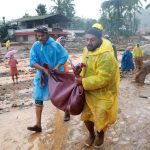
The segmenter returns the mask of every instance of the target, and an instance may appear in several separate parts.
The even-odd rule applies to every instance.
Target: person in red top
[[[10,67],[10,73],[12,77],[13,82],[15,85],[15,80],[14,75],[16,78],[16,83],[18,83],[18,72],[17,67],[18,61],[13,57],[15,56],[11,55],[9,60],[8,64]]]

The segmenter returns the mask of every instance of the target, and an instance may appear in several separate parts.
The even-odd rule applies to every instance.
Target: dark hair
[[[37,27],[34,31],[34,32],[38,32],[47,33],[48,35],[48,28],[45,26],[41,26]]]

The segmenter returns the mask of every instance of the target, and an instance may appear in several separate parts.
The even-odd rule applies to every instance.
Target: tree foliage
[[[38,15],[38,16],[45,15],[47,14],[46,5],[40,4],[39,4],[36,9],[36,11]]]
[[[80,30],[85,29],[85,19],[83,18],[78,17],[74,17],[72,20],[71,25],[71,29],[75,29]]]
[[[146,8],[145,6],[146,9],[150,8],[150,2],[149,4],[147,4]],[[146,2],[147,2],[147,0],[143,0]]]
[[[75,8],[74,10],[75,5],[73,4],[74,0],[50,0],[53,1],[55,5],[51,7],[53,8],[51,10],[53,14],[62,14],[66,16],[71,19],[73,18],[75,13]]]
[[[2,42],[3,43],[7,41],[8,37],[8,29],[6,25],[5,24],[1,26],[0,27],[0,42]]]
[[[97,22],[97,20],[93,19],[87,19],[78,17],[74,17],[71,24],[71,29],[81,30],[85,30],[86,31],[91,27],[92,27],[93,24]]]
[[[85,22],[85,31],[86,31],[90,28],[91,28],[93,24],[97,22],[97,20],[93,19],[86,19]]]
[[[27,13],[26,12],[22,18],[27,18],[32,17]]]
[[[110,35],[116,36],[120,35],[129,36],[135,34],[136,31],[138,27],[139,21],[136,17],[136,13],[138,12],[139,14],[142,7],[142,4],[140,0],[107,0],[102,3],[102,15],[100,19],[100,21],[104,26],[107,32],[108,31]]]

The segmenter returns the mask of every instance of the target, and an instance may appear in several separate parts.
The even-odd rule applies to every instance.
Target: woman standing
[[[124,71],[128,72],[132,70],[134,70],[133,56],[131,52],[129,47],[127,48],[126,49],[123,54],[122,56],[121,65],[121,69],[124,73]]]

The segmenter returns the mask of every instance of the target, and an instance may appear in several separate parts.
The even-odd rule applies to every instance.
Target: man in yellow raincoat
[[[142,70],[143,64],[143,54],[142,49],[138,43],[134,48],[133,51],[134,60],[135,64],[135,68],[137,69],[138,72],[141,68]]]
[[[9,49],[10,45],[10,40],[8,40],[6,41],[6,45],[7,51]]]
[[[83,86],[85,90],[85,97],[86,99],[83,111],[81,115],[81,120],[84,121],[85,125],[89,132],[89,136],[87,140],[85,141],[87,146],[91,146],[94,142],[94,147],[99,147],[103,144],[104,138],[104,133],[109,125],[114,123],[116,119],[117,113],[117,100],[118,90],[120,78],[119,67],[117,61],[114,56],[112,47],[111,42],[106,39],[102,39],[102,31],[97,28],[93,27],[92,28],[88,30],[85,36],[86,42],[87,42],[87,46],[83,49],[83,53],[82,62],[86,64],[86,68],[83,69],[81,73],[81,77],[77,78],[76,79],[76,83]],[[97,134],[95,134],[94,127],[96,128]]]

